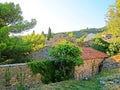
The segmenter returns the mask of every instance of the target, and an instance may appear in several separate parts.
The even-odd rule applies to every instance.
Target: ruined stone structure
[[[99,70],[99,67],[101,63],[104,59],[104,58],[108,56],[106,54],[99,51],[93,49],[89,47],[81,47],[82,53],[82,58],[84,62],[84,64],[79,66],[80,67],[76,66],[75,69],[75,79],[80,79],[86,77],[91,77],[91,76],[96,74]],[[50,46],[48,46],[44,48],[34,53],[33,53],[31,58],[33,58],[33,60],[39,60],[44,58],[49,60],[49,59],[53,58],[49,56],[49,54]]]
[[[84,60],[84,64],[79,66],[77,66],[75,67],[75,71],[74,75],[75,79],[78,79],[76,80],[80,79],[89,78],[94,75],[98,73],[99,69],[99,67],[101,63],[104,59],[106,56],[107,58],[107,55],[103,53],[98,51],[91,48],[82,47],[81,50],[82,48],[82,59]]]
[[[35,85],[39,85],[41,84],[40,75],[40,74],[35,75],[31,72],[29,67],[28,67],[26,63],[22,63],[20,64],[12,64],[4,65],[0,65],[0,90],[6,90],[5,87],[8,86],[13,87],[13,88],[17,86],[19,83],[23,83],[26,87],[34,87],[34,85],[37,86]],[[98,51],[91,48],[81,47],[82,51],[82,59],[84,60],[84,64],[75,67],[75,71],[74,76],[76,80],[78,80],[84,78],[88,78],[96,74],[97,73],[98,73],[100,63],[102,62],[105,57],[107,57],[107,55],[103,53]],[[49,48],[47,49],[45,48],[46,51],[45,54],[43,49],[40,53],[40,51],[35,54],[39,55],[37,58],[34,57],[34,60],[37,59],[40,60],[41,56],[44,57],[43,55],[48,55],[49,49]],[[33,55],[35,56],[37,55]]]

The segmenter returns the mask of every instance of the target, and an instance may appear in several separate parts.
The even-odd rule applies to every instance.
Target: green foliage
[[[87,35],[85,35],[77,39],[77,42],[78,46],[83,46],[84,42],[84,38],[85,39]]]
[[[52,34],[50,26],[48,30],[47,40],[50,40],[48,39],[52,38]]]
[[[19,4],[16,5],[12,2],[8,3],[0,3],[0,62],[3,62],[8,60],[9,59],[13,60],[9,63],[13,63],[24,62],[28,61],[27,57],[25,57],[29,54],[31,47],[31,45],[29,41],[24,41],[19,37],[13,37],[9,36],[10,31],[11,32],[15,32],[14,33],[23,31],[34,27],[36,23],[36,20],[34,19],[30,20],[32,21],[30,22],[23,20],[22,12],[20,7]]]
[[[120,84],[116,83],[117,84],[110,84],[102,85],[100,84],[100,80],[108,79],[108,76],[111,80],[111,78],[115,78],[114,80],[120,79],[120,71],[116,69],[117,70],[111,70],[99,73],[99,74],[89,80],[69,80],[55,83],[51,83],[46,85],[42,85],[39,87],[35,88],[35,90],[119,90],[119,88]],[[108,86],[110,87],[107,87]]]
[[[5,80],[6,86],[9,86],[10,84],[11,74],[8,68],[5,72]]]
[[[22,40],[27,42],[28,40],[31,44],[31,51],[35,51],[40,49],[44,47],[45,45],[45,36],[42,34],[36,34],[33,32],[32,34],[24,36],[22,36]]]
[[[72,38],[74,35],[71,31],[69,34],[68,32],[68,36]]]
[[[37,61],[29,62],[28,65],[29,66],[31,70],[34,74],[39,73],[41,74],[41,78],[42,82],[48,84],[46,83],[54,82],[54,72],[55,68],[54,65],[54,61],[50,60],[39,60],[41,61]]]
[[[94,44],[92,46],[93,48],[102,52],[106,53],[108,51],[109,43],[108,42],[103,40],[104,39],[98,38],[94,38],[96,39],[92,39],[94,40]]]
[[[20,83],[17,87],[17,90],[27,90],[24,85]]]
[[[110,56],[116,55],[116,54],[120,53],[120,39],[119,38],[115,39],[114,40],[113,42],[109,43],[108,42],[103,40],[100,38],[94,38],[95,43],[92,45],[93,48],[102,52],[106,53]]]
[[[50,54],[52,56],[56,58],[56,60],[44,60],[29,62],[28,65],[29,66],[31,70],[34,74],[39,73],[41,74],[41,79],[43,83],[59,82],[60,81],[67,80],[73,78],[74,70],[74,66],[79,65],[83,63],[82,59],[80,58],[81,54],[81,52],[78,47],[75,46],[70,44],[58,44],[58,45],[52,48]]]
[[[23,31],[33,28],[36,24],[37,21],[35,19],[31,19],[31,22],[25,21],[18,23],[14,25],[9,26],[10,32],[17,33],[21,33],[19,32]]]
[[[114,42],[111,43],[108,48],[109,49],[107,53],[108,53],[109,56],[112,56],[117,54],[120,53],[120,39],[118,38],[119,39],[114,39]]]
[[[9,3],[0,3],[0,21],[3,21],[1,22],[0,23],[0,28],[4,26],[5,26],[16,23],[18,21],[20,21],[24,18],[20,15],[22,14],[19,4],[15,5],[15,4],[11,2]]]
[[[29,29],[35,26],[36,24],[36,20],[34,19],[31,20],[31,22],[25,21],[23,19],[22,12],[20,7],[19,4],[16,5],[12,2],[8,3],[0,3],[0,28],[5,27],[3,26],[8,26],[11,32],[21,32],[21,31]]]
[[[67,80],[73,77],[74,70],[74,66],[76,66],[82,64],[83,62],[81,58],[81,52],[79,48],[72,44],[66,43],[62,44],[59,44],[51,48],[50,55],[54,57],[55,58],[56,58],[55,62],[55,66],[57,70],[55,70],[56,80],[56,81],[60,81]]]
[[[79,48],[72,44],[67,43],[65,44],[59,44],[53,47],[52,48],[50,52],[50,55],[56,58],[61,61],[69,61],[73,63],[75,65],[80,65],[82,61],[80,57],[82,53],[81,52]]]
[[[110,7],[108,12],[107,15],[107,23],[108,33],[112,34],[113,37],[120,37],[120,10],[119,12],[120,8],[120,1],[118,0],[117,0],[115,4],[116,5],[111,5],[111,7]]]

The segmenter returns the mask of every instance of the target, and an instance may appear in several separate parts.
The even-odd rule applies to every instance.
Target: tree
[[[47,39],[48,41],[51,37],[52,38],[51,28],[49,26],[48,32]]]
[[[56,81],[68,80],[69,79],[73,77],[74,70],[74,66],[77,66],[83,63],[83,60],[81,58],[82,53],[80,49],[74,45],[72,44],[67,43],[63,44],[59,44],[51,48],[50,55],[57,59],[56,61],[55,59],[55,66],[56,70],[55,73]]]
[[[32,33],[32,34],[24,36],[22,36],[22,40],[27,42],[28,40],[31,44],[31,50],[32,52],[40,49],[44,47],[45,45],[45,36],[42,34],[35,34],[35,32]]]
[[[14,61],[12,62],[26,62],[25,59],[25,58],[29,52],[30,51],[30,47],[31,47],[29,42],[27,41],[21,41],[23,40],[19,37],[9,36],[9,33],[12,32],[17,33],[22,31],[27,30],[34,27],[36,23],[36,20],[34,19],[31,20],[31,22],[29,22],[23,18],[21,9],[18,3],[16,6],[15,4],[11,2],[9,3],[0,3],[0,62],[4,61],[8,59],[13,59]],[[22,61],[19,61],[20,60]]]
[[[15,4],[11,2],[9,3],[0,3],[0,28],[5,27],[3,26],[8,26],[11,33],[12,32],[21,32],[21,31],[29,29],[36,25],[36,20],[34,19],[31,20],[31,22],[26,21],[28,20],[23,20],[22,12],[20,7],[19,4],[15,5]]]
[[[107,17],[107,23],[108,33],[110,33],[114,36],[112,37],[118,38],[116,37],[120,37],[120,0],[116,0],[116,4],[115,5],[111,5],[108,12]]]

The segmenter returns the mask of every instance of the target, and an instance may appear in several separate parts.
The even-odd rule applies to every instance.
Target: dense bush
[[[107,54],[110,56],[116,55],[116,54],[120,53],[120,39],[118,38],[119,39],[115,39],[114,42],[113,42],[109,45]]]
[[[79,48],[74,45],[75,44],[69,44],[71,43],[68,42],[64,43],[62,45],[62,43],[55,46],[51,48],[50,53],[50,55],[54,57],[55,58],[57,59],[54,61],[54,65],[56,69],[55,70],[55,79],[56,77],[55,81],[60,81],[67,80],[73,78],[74,70],[74,66],[79,65],[83,63],[83,60],[81,58],[81,54],[82,54]]]
[[[29,62],[28,65],[34,74],[40,73],[41,75],[41,80],[42,82],[48,84],[46,83],[54,82],[54,69],[55,71],[54,65],[54,61],[50,60],[41,60],[37,61]]]
[[[78,47],[74,46],[76,45],[66,44],[59,44],[57,45],[52,48],[51,47],[50,55],[56,58],[56,60],[42,60],[35,62],[36,61],[32,62],[29,62],[28,64],[33,72],[33,73],[37,74],[35,73],[40,73],[42,75],[41,79],[43,83],[57,82],[70,79],[73,78],[74,70],[74,66],[82,64],[83,62],[80,56],[81,56],[81,52]]]
[[[63,44],[59,44],[51,48],[50,52],[50,56],[52,56],[56,58],[57,60],[63,62],[61,61],[72,62],[74,66],[76,65],[80,65],[82,62],[81,56],[82,54],[79,48],[73,44],[65,43]]]
[[[0,59],[1,59],[0,62],[3,63],[21,63],[29,61],[29,58],[28,60],[27,56],[29,53],[31,49],[31,45],[29,41],[24,41],[19,37],[8,37],[10,38],[6,38],[6,40],[5,40],[1,43],[0,44],[0,50],[1,48],[0,52],[0,56],[1,54]],[[9,60],[9,62],[6,62],[6,60]]]
[[[104,39],[98,38],[94,38],[96,39],[92,39],[94,40],[94,44],[92,46],[93,48],[102,52],[107,53],[109,45],[109,43],[108,42],[103,40]]]

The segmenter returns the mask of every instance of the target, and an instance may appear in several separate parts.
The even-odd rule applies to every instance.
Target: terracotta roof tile
[[[85,60],[94,59],[98,59],[107,57],[108,56],[104,53],[93,49],[94,48],[86,47],[81,47],[82,51],[82,59]]]

